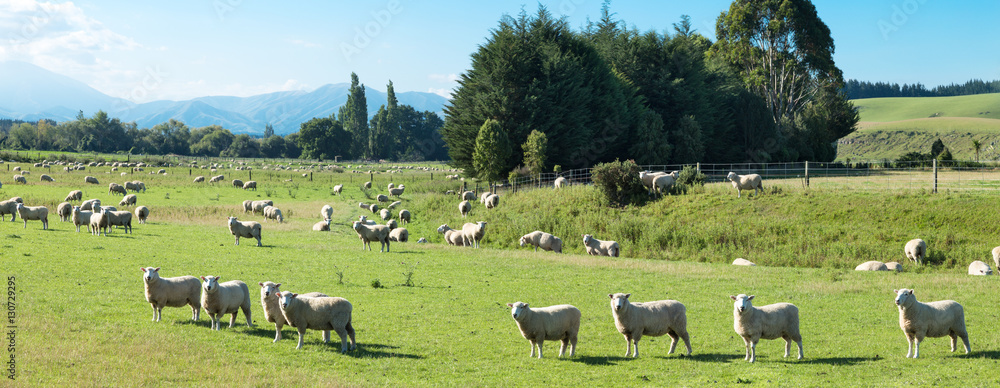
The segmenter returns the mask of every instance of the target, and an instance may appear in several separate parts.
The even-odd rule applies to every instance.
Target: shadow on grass
[[[819,358],[808,358],[801,360],[796,360],[793,358],[789,357],[789,362],[812,364],[820,364],[844,366],[844,365],[849,366],[864,362],[873,361],[884,360],[884,358],[860,357],[841,357]]]
[[[570,361],[583,363],[588,365],[592,365],[605,366],[615,365],[619,362],[630,360],[630,358],[614,356],[576,356],[578,357],[571,358]],[[558,355],[558,352],[555,354]]]
[[[989,351],[973,351],[968,354],[962,354],[955,357],[962,358],[983,358],[992,359],[997,360],[995,359],[1000,359],[1000,351],[996,350]],[[959,345],[959,349],[961,349],[961,345]]]
[[[683,356],[683,358],[689,358],[694,361],[705,362],[729,362],[733,360],[743,360],[746,356],[742,354],[729,354],[699,353],[694,353],[690,356]],[[657,358],[666,359],[673,358],[675,357],[669,357],[661,356]]]
[[[419,355],[407,354],[395,351],[395,349],[399,349],[399,347],[390,345],[357,343],[357,350],[347,352],[345,355],[356,358],[391,358],[414,359],[423,359],[424,357]],[[332,338],[330,343],[333,343]],[[336,349],[339,353],[339,348]]]

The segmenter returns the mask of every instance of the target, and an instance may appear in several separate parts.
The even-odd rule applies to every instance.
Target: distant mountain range
[[[262,134],[266,124],[271,124],[278,135],[298,132],[300,124],[315,117],[326,117],[335,112],[347,101],[349,83],[328,84],[311,91],[284,91],[245,97],[219,96],[203,97],[182,101],[162,100],[139,104],[106,95],[81,82],[25,62],[7,61],[0,63],[0,117],[30,121],[41,119],[51,119],[58,122],[74,120],[80,110],[88,117],[101,110],[126,122],[135,122],[141,128],[149,128],[174,118],[193,128],[217,124],[235,133]],[[409,105],[420,111],[432,111],[442,116],[447,99],[436,94],[419,92],[396,92],[399,103]],[[386,101],[386,93],[366,87],[369,116],[373,116]]]

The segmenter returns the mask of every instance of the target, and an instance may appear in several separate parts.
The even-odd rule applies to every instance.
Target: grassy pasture
[[[885,122],[934,117],[977,117],[993,119],[1000,119],[1000,112],[997,108],[1000,104],[1000,93],[961,96],[941,97],[925,97],[909,98],[905,97],[885,98],[857,99],[851,101],[860,109],[861,121]]]
[[[854,191],[836,187],[801,190],[794,180],[770,183],[768,195],[740,200],[724,185],[710,185],[694,195],[665,198],[640,208],[596,208],[591,187],[526,191],[501,197],[500,208],[489,211],[477,205],[468,221],[459,217],[456,197],[429,193],[457,188],[459,182],[434,180],[427,173],[377,174],[371,194],[357,188],[368,174],[316,172],[311,182],[294,171],[252,171],[261,189],[248,193],[225,184],[192,184],[193,175],[215,175],[204,169],[170,168],[167,175],[114,176],[97,170],[67,173],[53,169],[54,183],[37,183],[37,171],[26,186],[4,183],[0,197],[22,196],[27,203],[54,207],[70,190],[82,188],[86,197],[117,205],[119,197],[107,195],[107,182],[140,179],[150,188],[138,200],[152,210],[148,225],[135,225],[135,234],[93,237],[51,217],[48,232],[37,222],[0,223],[0,275],[17,277],[17,386],[82,385],[86,386],[227,384],[305,386],[591,386],[874,385],[878,386],[935,385],[992,386],[1000,382],[993,371],[1000,354],[1000,335],[994,331],[996,278],[966,276],[964,266],[972,259],[988,260],[988,250],[997,244],[993,192],[927,194],[922,191]],[[206,317],[192,324],[188,308],[167,308],[158,324],[143,297],[139,266],[159,266],[163,276],[212,275],[244,280],[250,286],[255,327],[247,328],[241,313],[235,328],[211,332]],[[352,301],[359,350],[341,356],[337,339],[325,346],[318,331],[308,331],[303,350],[294,350],[296,333],[286,326],[283,340],[272,344],[273,328],[263,318],[256,282],[279,281],[284,291],[320,291]],[[606,294],[629,291],[634,301],[674,298],[687,305],[693,356],[666,355],[668,337],[644,337],[639,359],[624,359],[624,341],[614,328]],[[898,326],[892,288],[914,288],[920,301],[955,299],[964,305],[974,353],[948,353],[947,338],[926,340],[919,360],[905,360],[906,343]],[[758,305],[788,301],[800,307],[806,359],[782,359],[783,341],[761,341],[756,365],[743,362],[743,341],[733,333],[731,294],[756,293]],[[544,360],[531,359],[505,304],[518,300],[541,306],[571,302],[584,313],[577,356],[558,360],[558,343],[546,342]],[[364,213],[355,205],[384,190],[388,181],[407,184],[402,205],[414,214],[409,243],[392,244],[392,253],[364,252],[347,222]],[[245,240],[236,247],[224,224],[226,215],[261,221],[261,216],[241,214],[241,201],[270,197],[285,212],[286,224],[264,223],[264,248]],[[856,273],[850,269],[864,260],[902,261],[902,242],[919,235],[930,243],[932,265],[902,273]],[[435,230],[442,222],[454,226],[481,219],[489,222],[483,250],[444,246]],[[565,255],[516,248],[515,238],[537,228],[563,236]],[[597,258],[584,255],[578,234],[587,232],[621,242],[625,258]],[[323,203],[335,207],[333,232],[311,232]],[[764,265],[741,269],[726,264],[738,256]],[[247,180],[247,171],[219,170],[228,177]],[[84,186],[84,175],[98,176],[101,185]],[[344,196],[330,195],[335,183],[345,183]],[[408,272],[415,286],[404,286]],[[425,236],[430,244],[414,243]]]

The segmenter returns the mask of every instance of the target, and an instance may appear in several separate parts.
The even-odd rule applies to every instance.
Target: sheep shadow
[[[983,358],[992,359],[997,360],[995,359],[1000,359],[1000,351],[996,350],[992,350],[990,351],[973,351],[968,354],[961,354],[954,357],[961,358]],[[961,349],[961,345],[959,345],[959,349]]]
[[[852,366],[863,362],[876,361],[884,359],[880,357],[829,357],[827,358],[806,358],[802,360],[797,360],[791,359],[790,362],[810,364],[824,364],[834,366]]]
[[[367,344],[357,343],[357,349],[344,353],[348,356],[355,358],[370,358],[374,359],[389,358],[416,359],[422,359],[425,357],[418,355],[401,353],[394,350],[400,347],[391,345],[377,344]],[[339,351],[339,346],[336,351]],[[333,342],[331,338],[331,345]]]
[[[620,362],[630,360],[630,358],[615,356],[576,356],[578,357],[571,358],[570,361],[582,363],[587,365],[602,366],[611,366],[616,365]]]
[[[688,358],[694,361],[703,362],[730,362],[737,359],[744,360],[746,355],[740,354],[728,354],[706,353],[693,353],[692,355],[682,357],[684,358]],[[659,356],[658,358],[665,359],[674,358],[674,357]]]

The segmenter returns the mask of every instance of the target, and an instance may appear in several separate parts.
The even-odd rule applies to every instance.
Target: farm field
[[[27,185],[13,185],[4,175],[0,198],[22,196],[26,203],[54,207],[72,189],[83,189],[85,197],[116,205],[120,198],[107,195],[107,182],[138,179],[147,183],[138,203],[151,209],[150,221],[128,236],[117,230],[108,237],[93,237],[50,215],[48,232],[37,221],[0,223],[0,276],[16,278],[17,381],[3,380],[2,386],[82,385],[86,386],[227,384],[305,386],[590,386],[873,385],[877,386],[934,385],[993,386],[1000,382],[993,371],[1000,354],[1000,336],[991,326],[998,318],[994,302],[997,277],[974,277],[964,274],[969,260],[989,260],[989,250],[1000,243],[992,216],[998,194],[992,191],[927,194],[926,190],[873,191],[830,188],[801,189],[796,181],[765,182],[768,193],[753,199],[736,199],[732,189],[717,183],[689,195],[664,198],[641,207],[597,208],[592,187],[528,190],[502,196],[499,208],[489,211],[476,204],[468,220],[458,215],[456,197],[439,194],[462,183],[442,180],[443,172],[375,175],[372,194],[358,188],[370,175],[315,171],[311,182],[298,171],[252,170],[260,190],[249,193],[226,184],[191,183],[194,175],[216,175],[206,170],[167,167],[167,175],[138,174],[123,178],[94,168],[81,172],[52,171],[55,183],[38,183],[36,171]],[[248,328],[241,313],[234,328],[212,332],[205,312],[199,322],[190,322],[189,308],[164,308],[162,323],[151,322],[152,311],[144,299],[139,267],[158,266],[162,276],[211,275],[243,280],[250,286],[254,327]],[[303,349],[295,350],[296,333],[287,326],[278,344],[260,308],[258,281],[281,282],[283,291],[320,291],[352,302],[359,350],[340,355],[338,339],[323,345],[320,332],[308,331]],[[669,337],[644,337],[639,359],[624,358],[624,341],[613,325],[607,293],[631,292],[633,301],[676,299],[686,304],[693,356],[667,355]],[[973,353],[949,353],[947,337],[924,341],[920,360],[905,359],[906,346],[893,302],[895,288],[914,288],[919,301],[953,299],[964,305]],[[743,342],[732,330],[732,294],[755,294],[756,305],[790,301],[799,307],[805,352],[804,360],[782,359],[783,341],[761,341],[755,365],[743,362]],[[532,359],[505,303],[524,301],[536,307],[570,302],[583,312],[576,356],[558,359],[558,341],[545,342],[545,359]],[[365,252],[348,222],[367,212],[357,207],[391,182],[406,184],[402,207],[413,212],[409,243],[393,243],[389,253]],[[901,273],[857,273],[852,266],[867,260],[902,261],[902,243],[916,235],[930,244],[930,264]],[[438,225],[487,220],[484,248],[477,250],[442,245]],[[515,238],[538,228],[563,237],[564,255],[518,248]],[[235,247],[224,221],[229,215],[262,222],[264,248],[245,238]],[[586,257],[579,233],[620,241],[624,258]],[[281,225],[241,213],[242,200],[271,198],[287,218]],[[334,207],[332,232],[311,231],[323,203]],[[760,267],[728,266],[734,257],[747,257]],[[248,171],[219,170],[228,179],[248,179]],[[99,177],[101,185],[82,186],[85,174]],[[342,197],[330,193],[337,182],[346,185]]]

